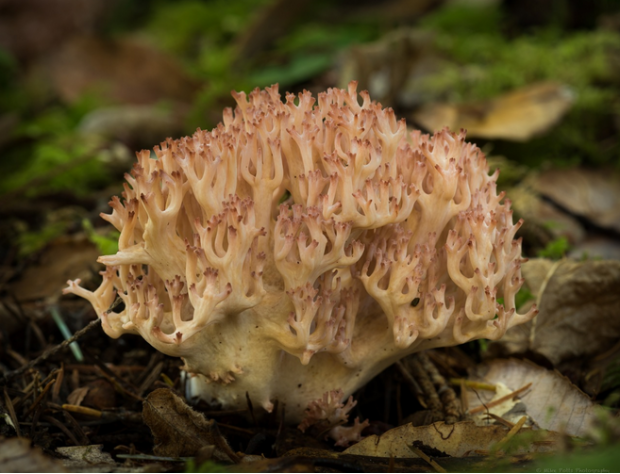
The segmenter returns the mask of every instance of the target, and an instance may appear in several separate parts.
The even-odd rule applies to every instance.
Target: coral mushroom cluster
[[[308,92],[280,99],[277,86],[246,93],[233,93],[238,108],[224,111],[223,122],[211,131],[197,131],[193,136],[164,142],[152,153],[142,150],[125,187],[122,201],[116,197],[111,200],[112,214],[102,216],[120,231],[118,254],[98,258],[106,267],[101,286],[93,293],[70,281],[66,291],[90,300],[108,335],[139,334],[161,352],[182,358],[192,378],[194,394],[227,407],[246,407],[246,391],[252,400],[270,411],[276,399],[286,403],[287,419],[300,421],[309,402],[320,398],[326,391],[341,389],[343,399],[390,364],[408,354],[430,348],[457,344],[478,338],[498,339],[509,327],[528,321],[536,310],[520,315],[515,312],[515,295],[520,287],[521,243],[513,238],[521,223],[513,224],[509,202],[496,192],[497,173],[490,175],[484,155],[461,134],[443,130],[431,136],[407,132],[405,120],[397,121],[392,110],[371,101],[367,92],[357,93],[354,81],[347,90],[331,89],[315,98]],[[107,312],[117,295],[125,302],[121,312]]]

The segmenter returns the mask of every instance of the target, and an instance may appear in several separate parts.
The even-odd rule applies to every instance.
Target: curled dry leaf
[[[519,398],[524,406],[518,407],[514,404],[504,403],[488,409],[488,412],[510,420],[510,413],[521,411],[517,416],[521,416],[523,407],[528,416],[540,428],[562,432],[574,436],[582,436],[588,431],[595,419],[595,406],[591,399],[557,371],[548,370],[528,361],[497,359],[477,366],[471,377],[472,380],[498,385],[512,392],[531,383],[530,388],[520,393]],[[467,395],[470,408],[491,402],[506,394],[500,390],[496,392],[474,391],[468,390]],[[488,422],[479,417],[480,424]]]
[[[573,94],[566,85],[550,82],[533,84],[507,93],[488,101],[477,103],[457,105],[453,104],[430,104],[425,106],[414,115],[414,120],[428,130],[438,130],[445,126],[455,130],[463,128],[467,130],[468,136],[492,139],[502,139],[518,141],[525,141],[548,130],[560,120],[569,109],[573,100]]]
[[[203,415],[193,410],[178,396],[168,389],[162,388],[151,392],[143,403],[143,419],[152,431],[155,440],[154,453],[159,456],[179,457],[196,455],[200,451],[203,456],[207,450],[212,450],[212,457],[218,460],[228,462],[237,462],[237,457],[219,431],[214,420],[206,420]]]
[[[506,427],[496,425],[478,426],[473,422],[467,421],[450,425],[440,422],[425,426],[416,427],[411,424],[404,425],[388,431],[380,436],[374,435],[368,437],[348,449],[343,453],[368,456],[404,458],[418,457],[408,448],[415,442],[420,442],[421,450],[425,452],[432,448],[450,457],[462,457],[490,450],[494,444],[504,439],[508,432]],[[544,439],[545,443],[532,442],[531,446],[524,446],[521,452],[546,452],[554,450],[555,442],[560,439],[559,433],[540,431],[537,437],[537,441]],[[532,432],[529,427],[520,432]]]
[[[511,354],[530,350],[544,356],[555,365],[578,358],[595,356],[611,349],[617,342],[620,335],[620,320],[617,316],[620,305],[620,262],[611,260],[578,262],[567,260],[555,262],[545,259],[533,259],[523,264],[522,271],[527,285],[537,299],[540,312],[531,322],[507,331],[502,341],[495,343],[503,348],[506,353]]]
[[[90,389],[87,385],[84,387],[80,387],[74,390],[68,395],[67,399],[67,403],[72,404],[70,405],[80,406]]]

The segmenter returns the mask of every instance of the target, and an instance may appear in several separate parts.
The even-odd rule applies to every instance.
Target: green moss
[[[91,96],[86,96],[69,107],[51,106],[32,117],[25,117],[14,133],[15,138],[24,141],[27,145],[8,150],[0,163],[0,195],[12,192],[18,192],[23,195],[32,196],[44,192],[70,190],[77,194],[87,194],[92,188],[109,182],[110,177],[101,154],[102,140],[97,138],[80,134],[76,129],[80,121],[85,114],[97,107],[98,101]]]
[[[539,251],[537,256],[541,258],[547,258],[555,260],[558,260],[564,257],[570,248],[570,245],[566,237],[560,237],[552,241],[547,244],[545,248]]]
[[[118,242],[120,234],[117,230],[109,227],[104,228],[101,232],[97,232],[94,228],[92,224],[87,218],[82,221],[82,226],[91,242],[96,245],[102,255],[115,255],[118,251]]]
[[[20,257],[25,257],[34,253],[40,250],[51,241],[65,233],[67,228],[67,223],[62,221],[48,223],[40,229],[36,231],[23,231],[18,234],[17,241],[18,253]]]

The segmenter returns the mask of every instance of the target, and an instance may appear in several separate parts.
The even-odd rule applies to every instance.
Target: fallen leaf
[[[578,168],[558,169],[550,170],[540,173],[532,183],[535,190],[569,212],[584,218],[599,226],[620,231],[620,174],[609,170],[594,170]]]
[[[544,239],[543,247],[550,241],[564,236],[571,245],[579,244],[586,237],[586,231],[576,218],[562,211],[552,204],[543,199],[531,184],[536,178],[528,177],[518,185],[510,189],[509,194],[515,213],[525,221],[524,227],[535,227],[537,232],[544,235]],[[531,240],[524,238],[526,242]]]
[[[113,384],[109,381],[105,379],[97,379],[88,383],[86,387],[88,390],[83,399],[83,406],[94,408],[99,410],[112,409],[117,406],[117,398],[116,391]]]
[[[143,419],[151,430],[155,439],[154,454],[160,456],[172,457],[191,456],[195,455],[200,451],[213,447],[212,456],[217,460],[229,462],[236,462],[238,458],[219,431],[214,420],[206,420],[203,415],[194,411],[178,396],[168,389],[162,388],[151,392],[145,400],[143,406]]]
[[[81,278],[88,279],[92,274],[92,263],[100,254],[98,248],[83,234],[72,236],[62,236],[51,242],[43,251],[37,264],[28,267],[24,272],[19,280],[11,284],[10,290],[20,302],[36,300],[60,295],[68,279]]]
[[[428,131],[435,131],[447,126],[453,130],[466,129],[469,137],[477,137],[491,139],[503,139],[517,141],[525,141],[536,135],[543,134],[560,120],[569,109],[573,101],[573,94],[566,85],[550,82],[533,84],[507,93],[488,101],[461,105],[451,104],[427,104],[413,115],[414,120]]]
[[[117,464],[109,453],[102,451],[103,445],[90,445],[86,446],[76,446],[60,447],[56,449],[56,452],[65,457],[61,462],[70,472],[130,472],[126,469],[119,471]]]
[[[47,456],[43,452],[39,447],[31,447],[31,441],[25,438],[15,438],[7,439],[0,437],[0,468],[2,472],[42,472],[55,473],[66,472],[62,464],[57,460]]]
[[[440,422],[425,426],[416,427],[411,424],[404,425],[388,431],[380,436],[374,435],[368,437],[343,452],[347,454],[351,454],[367,456],[405,458],[418,457],[408,448],[415,442],[421,443],[422,451],[435,450],[434,458],[438,460],[438,456],[462,457],[473,454],[477,451],[489,451],[493,445],[506,437],[508,429],[500,425],[477,426],[472,420],[451,425]],[[544,452],[553,451],[554,443],[562,437],[557,433],[540,431],[538,434],[550,443],[535,443],[520,452]],[[520,433],[532,432],[531,428],[523,428]]]
[[[71,392],[67,397],[67,403],[73,405],[80,406],[86,395],[91,388],[87,387],[80,387]]]
[[[100,96],[114,103],[141,104],[151,104],[167,99],[186,103],[191,101],[199,86],[197,82],[187,76],[180,65],[170,56],[136,40],[125,38],[106,40],[90,37],[77,37],[64,45],[57,53],[46,58],[45,66],[53,87],[64,101],[73,102],[80,98],[84,93],[96,90]]]
[[[522,273],[527,285],[538,300],[539,314],[529,323],[510,329],[502,339],[496,343],[507,354],[519,353],[529,350],[544,356],[556,366],[565,361],[588,358],[604,353],[613,347],[620,337],[620,320],[617,316],[620,305],[620,262],[613,260],[576,262],[568,259],[556,262],[545,259],[532,259],[522,265]]]
[[[472,372],[470,380],[498,385],[507,389],[494,392],[467,390],[467,398],[470,409],[481,404],[485,405],[504,396],[507,392],[511,392],[531,383],[530,388],[519,394],[520,404],[509,401],[493,407],[476,416],[478,424],[487,423],[485,413],[492,413],[514,423],[524,413],[541,428],[566,433],[572,436],[583,436],[591,427],[595,419],[595,405],[589,397],[558,372],[546,369],[531,362],[512,359],[496,359],[478,366]]]

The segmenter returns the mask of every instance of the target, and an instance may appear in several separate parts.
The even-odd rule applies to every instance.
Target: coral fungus
[[[193,393],[226,407],[245,407],[247,391],[252,401],[271,411],[275,399],[286,403],[287,419],[300,421],[308,404],[330,390],[341,390],[343,400],[390,364],[408,354],[435,347],[450,346],[478,338],[498,339],[510,327],[530,320],[536,309],[522,315],[515,312],[515,296],[521,285],[521,243],[513,238],[521,223],[513,224],[509,201],[496,191],[497,172],[490,175],[484,154],[464,136],[444,130],[430,136],[407,131],[404,120],[398,121],[393,111],[371,101],[367,92],[357,93],[354,81],[347,90],[331,89],[315,98],[307,92],[281,100],[276,86],[246,94],[233,93],[238,108],[224,111],[223,122],[211,131],[198,130],[193,136],[167,141],[151,152],[140,152],[121,199],[111,199],[112,214],[102,216],[120,231],[118,254],[99,257],[106,268],[101,286],[93,293],[70,281],[66,291],[89,299],[111,338],[126,333],[139,334],[161,352],[182,358],[192,378]],[[117,295],[125,302],[121,312],[107,312]]]

